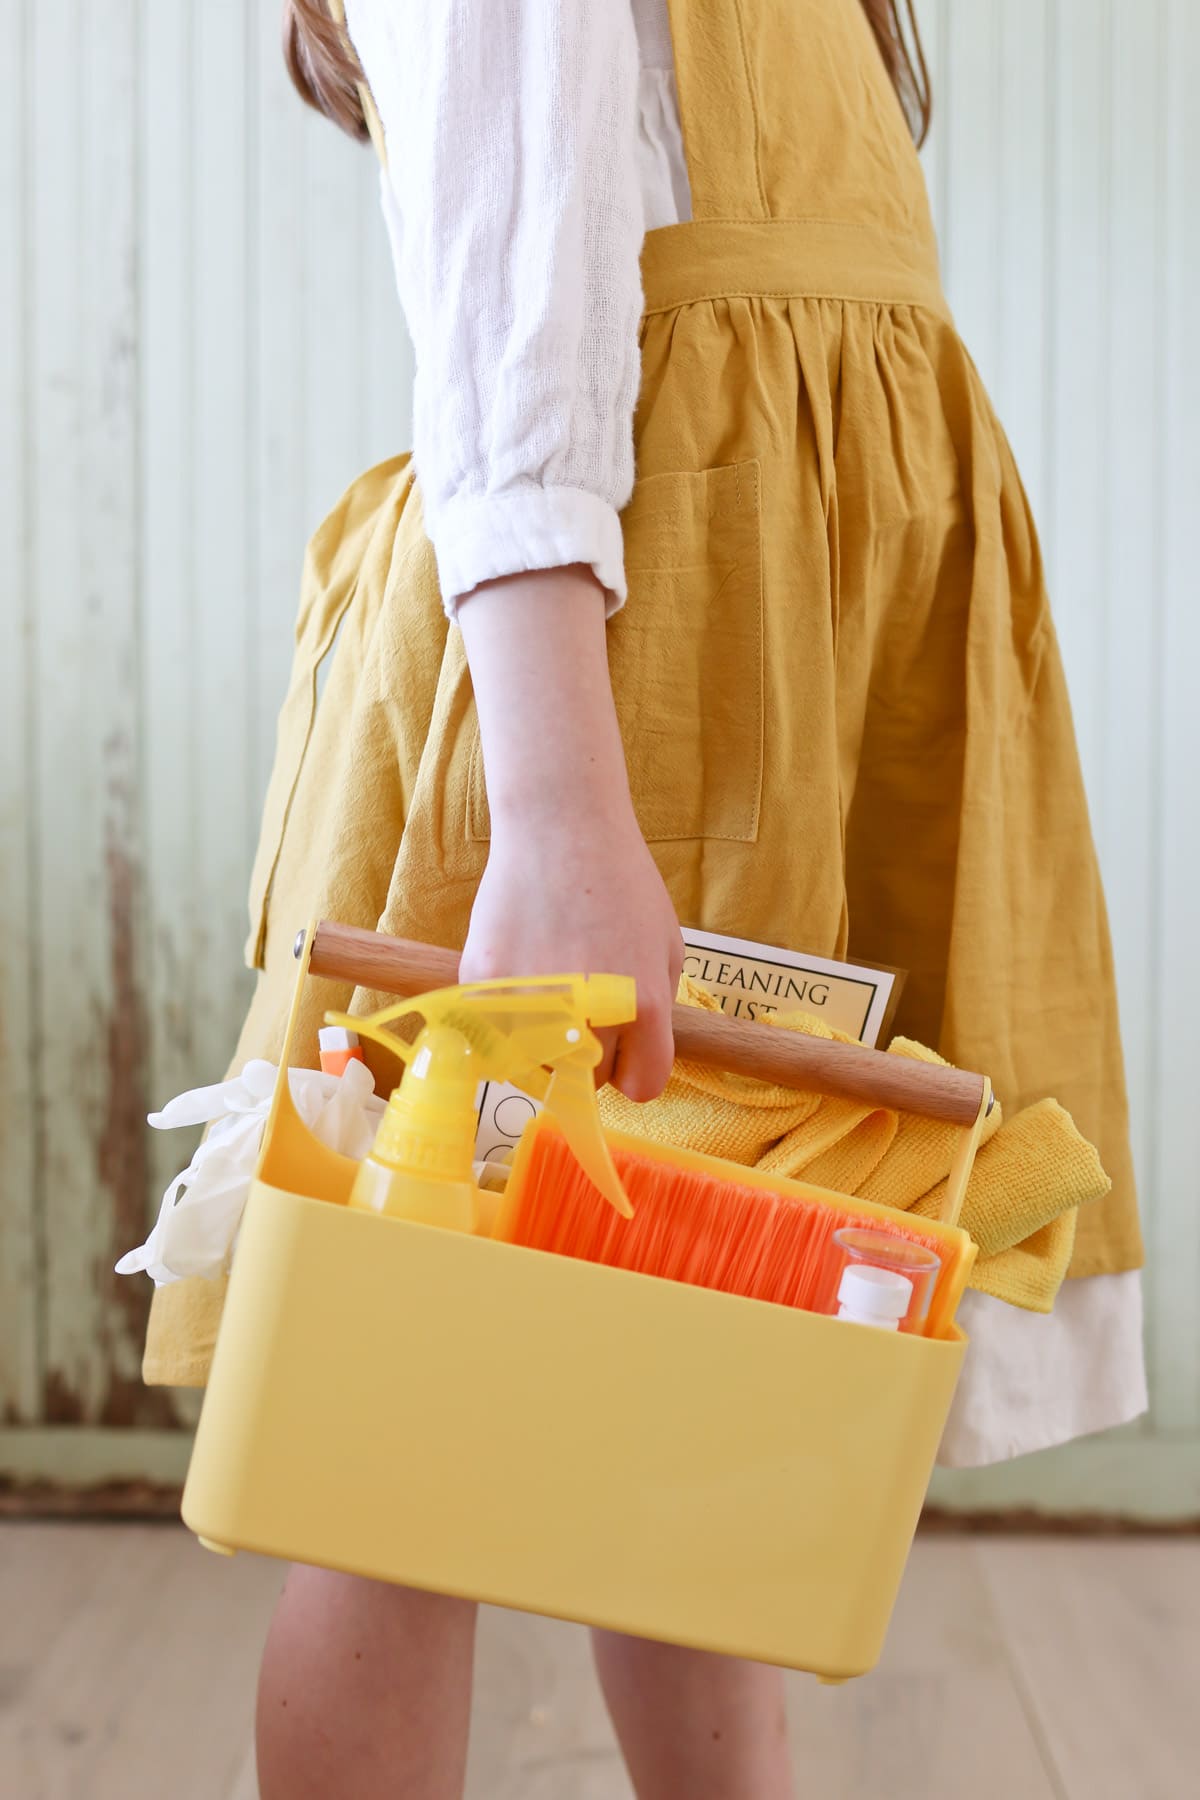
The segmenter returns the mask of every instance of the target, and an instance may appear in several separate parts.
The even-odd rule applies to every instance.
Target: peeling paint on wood
[[[0,607],[6,651],[0,657],[0,1415],[12,1422],[35,1420],[39,1413],[37,1168],[35,1118],[33,936],[36,907],[30,821],[32,680],[29,660],[34,596],[31,591],[27,522],[31,476],[26,456],[29,397],[24,270],[20,253],[25,242],[28,195],[24,178],[25,58],[29,8],[3,0],[0,11],[0,171]]]
[[[178,1487],[160,1487],[143,1480],[94,1486],[58,1485],[46,1482],[17,1483],[0,1477],[0,1518],[38,1519],[42,1518],[85,1517],[95,1519],[161,1519],[178,1523],[182,1490]]]
[[[138,903],[138,870],[126,845],[126,834],[132,837],[132,792],[123,784],[114,785],[111,795],[113,808],[107,852],[107,904],[111,966],[111,1007],[107,1031],[106,1092],[102,1126],[97,1145],[97,1172],[102,1192],[111,1197],[111,1236],[96,1266],[96,1290],[112,1295],[114,1321],[119,1322],[121,1342],[140,1351],[149,1311],[150,1283],[117,1276],[113,1265],[123,1252],[141,1239],[145,1222],[148,1166],[145,1086],[147,1074],[145,1004],[136,954],[135,920],[143,913]],[[171,1394],[143,1385],[138,1367],[131,1372],[115,1355],[110,1365],[107,1390],[97,1416],[105,1425],[154,1427],[177,1422]]]
[[[297,105],[282,71],[273,16],[246,0],[90,7],[80,0],[0,0],[0,33],[15,53],[0,62],[0,569],[9,655],[0,660],[0,1419],[76,1433],[190,1426],[197,1397],[143,1388],[139,1367],[151,1282],[115,1276],[114,1261],[143,1237],[169,1178],[189,1160],[194,1133],[149,1133],[145,1115],[180,1090],[221,1077],[253,984],[241,963],[246,879],[284,677],[305,533],[359,467],[407,443],[407,364],[370,163]],[[315,359],[313,381],[302,378],[307,349],[322,342],[351,350]],[[343,267],[361,258],[371,293],[346,288]]]

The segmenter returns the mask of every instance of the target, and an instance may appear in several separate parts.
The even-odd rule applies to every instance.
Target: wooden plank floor
[[[935,1536],[918,1540],[882,1667],[873,1676],[835,1691],[795,1677],[789,1690],[799,1794],[868,1800],[1182,1800],[1200,1790],[1200,1541],[1189,1539],[1044,1539]],[[0,1526],[0,1796],[21,1800],[257,1800],[249,1732],[256,1661],[280,1571],[250,1556],[218,1562],[175,1526],[10,1523]],[[585,1633],[549,1622],[488,1611],[482,1622],[469,1800],[631,1800],[589,1666]]]

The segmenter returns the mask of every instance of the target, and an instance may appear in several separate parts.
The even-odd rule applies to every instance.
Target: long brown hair
[[[293,83],[303,100],[354,138],[365,141],[369,134],[360,87],[364,78],[342,19],[342,6],[325,0],[282,0],[282,38],[285,63]]]
[[[303,99],[354,138],[365,140],[369,135],[361,92],[362,73],[340,16],[342,9],[339,0],[283,0],[283,51],[291,79]],[[921,146],[928,132],[932,108],[930,82],[912,0],[860,0],[916,144]]]
[[[929,75],[914,10],[914,0],[904,0],[904,19],[901,15],[900,0],[860,0],[916,144],[920,148],[928,133],[932,112],[932,96]]]

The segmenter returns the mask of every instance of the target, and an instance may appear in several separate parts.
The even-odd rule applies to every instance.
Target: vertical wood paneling
[[[1056,225],[1052,276],[1056,303],[1050,329],[1051,434],[1047,465],[1047,498],[1054,524],[1047,547],[1051,597],[1071,687],[1077,732],[1098,836],[1103,846],[1106,798],[1103,786],[1103,672],[1109,608],[1108,571],[1104,555],[1103,526],[1110,497],[1111,406],[1108,379],[1110,350],[1111,234],[1108,140],[1111,123],[1111,0],[1056,0],[1051,50],[1057,75],[1053,124],[1054,216]]]
[[[1114,1494],[1120,1457],[1142,1458],[1148,1433],[1163,1439],[1163,1454],[1145,1461],[1146,1481],[1165,1468],[1182,1505],[1200,1470],[1200,1316],[1190,1299],[1200,1272],[1200,1181],[1186,1128],[1185,1055],[1200,1046],[1200,978],[1190,894],[1200,865],[1194,780],[1200,737],[1192,691],[1200,591],[1189,541],[1199,479],[1200,399],[1193,331],[1198,261],[1194,174],[1200,160],[1192,95],[1200,68],[1200,19],[1184,4],[1133,5],[1130,0],[1014,0],[996,7],[956,8],[938,0],[923,10],[942,98],[928,161],[951,302],[1017,451],[1040,524],[1112,918],[1138,1168],[1151,1255],[1146,1291],[1152,1412],[1140,1434],[1127,1435],[1100,1464]],[[1097,1460],[1081,1445],[1039,1460],[1020,1492],[1063,1505],[1088,1503]],[[958,1484],[974,1506],[1018,1491],[1001,1473]],[[1171,1461],[1166,1442],[1183,1433],[1192,1446],[1190,1463]],[[992,62],[999,45],[999,106]]]
[[[144,854],[139,823],[141,757],[136,370],[136,63],[133,0],[117,0],[101,15],[70,0],[53,0],[31,12],[34,27],[31,93],[36,231],[32,253],[33,491],[31,513],[37,640],[37,799],[39,875],[42,1180],[48,1263],[44,1302],[44,1407],[50,1420],[110,1419],[120,1424],[147,1410],[137,1377],[145,1297],[127,1292],[112,1273],[113,1256],[141,1218],[145,1188],[144,1019],[140,964]]]
[[[4,1255],[0,1261],[0,1411],[15,1421],[166,1422],[170,1405],[136,1389],[135,1369],[144,1292],[107,1274],[188,1145],[140,1131],[145,1104],[222,1073],[250,985],[240,963],[246,878],[287,667],[304,539],[359,468],[408,446],[412,365],[392,282],[373,160],[298,105],[280,65],[276,9],[247,0],[0,3],[0,568],[9,656],[0,660],[0,1045]],[[1148,1292],[1154,1414],[1147,1429],[959,1484],[968,1504],[1043,1497],[1054,1506],[1186,1507],[1200,1476],[1200,1177],[1187,1123],[1194,1108],[1184,1053],[1200,1039],[1200,960],[1192,899],[1200,877],[1194,771],[1200,758],[1200,608],[1192,523],[1200,481],[1198,128],[1200,18],[1189,0],[924,0],[918,5],[935,88],[935,125],[926,160],[951,304],[1014,444],[1041,529],[1110,900],[1152,1264]]]
[[[364,340],[367,350],[363,367],[363,390],[360,401],[371,462],[385,459],[411,445],[412,366],[411,349],[397,301],[389,243],[379,218],[378,181],[374,177],[359,188],[366,218],[364,237]]]
[[[256,485],[259,494],[255,608],[256,642],[254,662],[256,672],[254,786],[259,798],[265,793],[274,747],[276,717],[285,678],[305,540],[315,523],[306,501],[307,371],[310,363],[304,294],[307,244],[305,190],[306,144],[312,130],[322,131],[321,121],[309,119],[287,81],[279,54],[277,22],[273,8],[254,8],[258,155],[250,177],[255,184],[257,221],[255,279],[259,306],[250,327],[257,374]]]
[[[93,1147],[98,1119],[99,1057],[72,1052],[52,1013],[65,997],[46,953],[52,944],[71,944],[80,1004],[71,1023],[96,1029],[88,990],[95,978],[95,958],[79,952],[79,891],[102,892],[98,857],[84,825],[92,805],[93,744],[75,765],[74,757],[86,744],[78,607],[81,578],[80,516],[76,499],[82,426],[80,382],[75,349],[82,332],[78,229],[83,63],[70,49],[76,36],[77,8],[65,0],[54,0],[26,16],[29,31],[26,172],[31,229],[27,252],[28,386],[28,602],[30,617],[30,869],[38,934],[34,950],[34,1015],[30,1024],[30,1055],[39,1081],[34,1103],[37,1163],[35,1191],[41,1233],[48,1239],[63,1225],[74,1249],[73,1221],[63,1218],[63,1198],[88,1194],[94,1183]],[[81,1083],[73,1107],[75,1130],[62,1132],[55,1147],[48,1143],[46,1086],[52,1081],[73,1082],[77,1074]],[[44,1370],[51,1309],[39,1269],[39,1391]],[[58,836],[61,860],[72,867],[57,883],[47,879],[45,838]],[[55,111],[66,115],[52,161],[49,107],[52,73],[58,90]],[[95,1325],[90,1258],[86,1249],[74,1273],[89,1292],[88,1323]],[[46,719],[71,720],[72,730],[58,734],[59,766],[47,741]],[[54,1376],[70,1388],[82,1374],[74,1359],[65,1381],[59,1369]],[[57,820],[50,834],[38,830],[39,820]]]
[[[143,710],[147,744],[144,795],[152,925],[147,946],[147,1007],[150,1035],[149,1095],[155,1107],[194,1083],[199,1066],[194,1028],[195,992],[203,978],[192,951],[206,895],[205,871],[198,855],[192,822],[199,699],[194,681],[195,539],[194,336],[199,305],[192,208],[186,203],[194,180],[193,7],[184,4],[140,8],[141,45],[140,336],[141,375],[139,417],[142,451]],[[180,1165],[180,1135],[148,1134],[152,1195],[157,1195]]]
[[[364,424],[361,402],[367,351],[364,329],[363,280],[366,227],[361,201],[366,171],[360,150],[347,137],[328,131],[306,135],[306,241],[305,322],[309,359],[307,375],[306,498],[309,519],[314,521],[329,509],[361,464]]]
[[[141,702],[147,748],[143,776],[148,921],[145,946],[148,1034],[147,1094],[154,1107],[197,1082],[196,994],[206,977],[194,954],[208,893],[194,827],[199,695],[193,676],[195,661],[197,447],[194,428],[196,315],[204,299],[199,288],[193,208],[187,203],[195,178],[194,8],[182,4],[139,8],[140,127],[139,256],[140,373],[138,417],[141,457],[140,541],[143,601]],[[147,1132],[148,1213],[155,1211],[163,1188],[188,1158],[195,1134]],[[186,1422],[196,1410],[192,1395],[171,1398],[172,1413]]]
[[[950,5],[942,34],[941,111],[937,128],[943,136],[940,204],[943,275],[958,327],[989,382],[999,365],[1001,320],[1005,300],[1001,264],[1000,0],[978,0],[969,9]]]
[[[997,21],[998,83],[998,258],[996,363],[988,378],[1004,397],[1005,425],[1036,515],[1043,516],[1047,417],[1048,327],[1054,303],[1050,280],[1054,214],[1049,199],[1053,67],[1049,58],[1049,0],[999,0]]]
[[[1152,1087],[1157,1066],[1156,941],[1149,926],[1161,877],[1158,793],[1161,780],[1162,583],[1163,579],[1161,306],[1163,139],[1163,6],[1157,3],[1143,7],[1113,6],[1108,122],[1103,141],[1107,159],[1109,268],[1107,295],[1105,506],[1093,525],[1103,563],[1105,591],[1096,710],[1099,720],[1099,786],[1104,799],[1099,835],[1116,953],[1135,1162],[1150,1211],[1161,1208],[1150,1153]],[[1147,1296],[1154,1310],[1153,1276]]]
[[[258,511],[255,799],[264,791],[274,744],[275,719],[286,675],[305,538],[355,475],[371,463],[410,447],[411,354],[396,296],[385,232],[378,211],[378,174],[373,158],[298,105],[281,66],[275,16],[259,8],[254,13],[258,147],[254,179],[257,198],[257,377],[256,482],[262,499]]]
[[[244,40],[245,0],[209,0],[193,6],[193,153],[189,204],[194,222],[196,302],[193,316],[195,481],[190,500],[193,511],[193,630],[196,713],[192,745],[192,866],[203,871],[204,903],[189,950],[199,964],[193,994],[193,1036],[198,1067],[222,1075],[234,1042],[230,1027],[248,1003],[249,981],[240,959],[246,934],[243,903],[246,867],[255,827],[248,776],[254,603],[250,509],[254,368],[247,330],[252,298],[249,236],[251,185],[247,179],[249,76]]]
[[[82,107],[81,242],[83,432],[79,470],[88,502],[82,507],[82,637],[87,659],[79,668],[88,725],[85,755],[95,745],[95,818],[100,873],[86,942],[95,947],[97,999],[108,1003],[82,1053],[99,1064],[102,1109],[95,1149],[96,1183],[90,1191],[66,1193],[48,1262],[47,1380],[55,1368],[87,1370],[91,1416],[123,1426],[162,1414],[139,1380],[146,1300],[115,1275],[112,1265],[144,1211],[146,1179],[146,1028],[144,975],[146,846],[142,829],[141,796],[145,751],[140,699],[142,633],[139,543],[137,196],[139,178],[137,0],[114,0],[103,10],[84,5],[79,23],[87,77]],[[89,1244],[104,1373],[95,1381],[96,1346],[70,1284],[58,1278],[60,1247],[71,1232]],[[71,859],[48,839],[44,888],[70,882]],[[68,721],[45,716],[53,731],[62,732]],[[73,1032],[72,1050],[77,1061],[81,1045]]]
[[[36,928],[31,794],[33,787],[33,598],[30,590],[27,521],[32,472],[28,456],[29,411],[26,372],[29,349],[25,270],[31,224],[28,206],[25,91],[29,73],[28,12],[22,0],[0,0],[0,38],[7,50],[0,64],[0,609],[7,652],[0,659],[0,1414],[19,1422],[38,1418],[40,1409],[37,1105],[36,997],[32,954]]]
[[[1200,344],[1195,330],[1200,293],[1200,209],[1197,205],[1200,135],[1197,88],[1200,77],[1200,15],[1191,0],[1170,0],[1166,7],[1165,100],[1160,113],[1165,165],[1162,190],[1161,335],[1155,359],[1155,384],[1162,411],[1154,468],[1162,500],[1152,567],[1160,592],[1158,725],[1160,762],[1155,788],[1145,797],[1157,824],[1156,880],[1144,928],[1154,945],[1155,1049],[1148,1124],[1154,1145],[1147,1165],[1152,1205],[1149,1228],[1152,1281],[1148,1327],[1156,1427],[1200,1440],[1200,1158],[1196,1154],[1196,1068],[1200,1037],[1200,937],[1196,896],[1200,888],[1200,708],[1197,704],[1197,673],[1200,669],[1200,583],[1196,545],[1196,515],[1200,492]]]

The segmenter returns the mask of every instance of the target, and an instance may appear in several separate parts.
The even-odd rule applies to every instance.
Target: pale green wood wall
[[[283,82],[273,0],[0,0],[0,572],[6,651],[0,658],[0,1196],[0,1471],[82,1482],[141,1474],[168,1481],[183,1467],[190,1404],[139,1388],[137,1368],[145,1294],[108,1273],[176,1165],[180,1146],[141,1129],[149,1106],[222,1071],[245,1001],[243,897],[307,533],[357,469],[408,444],[410,360],[391,282],[371,160],[304,113]],[[920,6],[938,99],[928,167],[952,303],[1016,448],[1041,523],[1113,918],[1151,1258],[1147,1292],[1154,1409],[1143,1427],[994,1472],[938,1481],[947,1504],[1200,1514],[1200,1195],[1186,1054],[1200,1049],[1200,963],[1192,900],[1200,873],[1199,753],[1200,584],[1190,537],[1200,489],[1200,352],[1192,328],[1199,288],[1200,11],[1187,0],[928,0]]]

